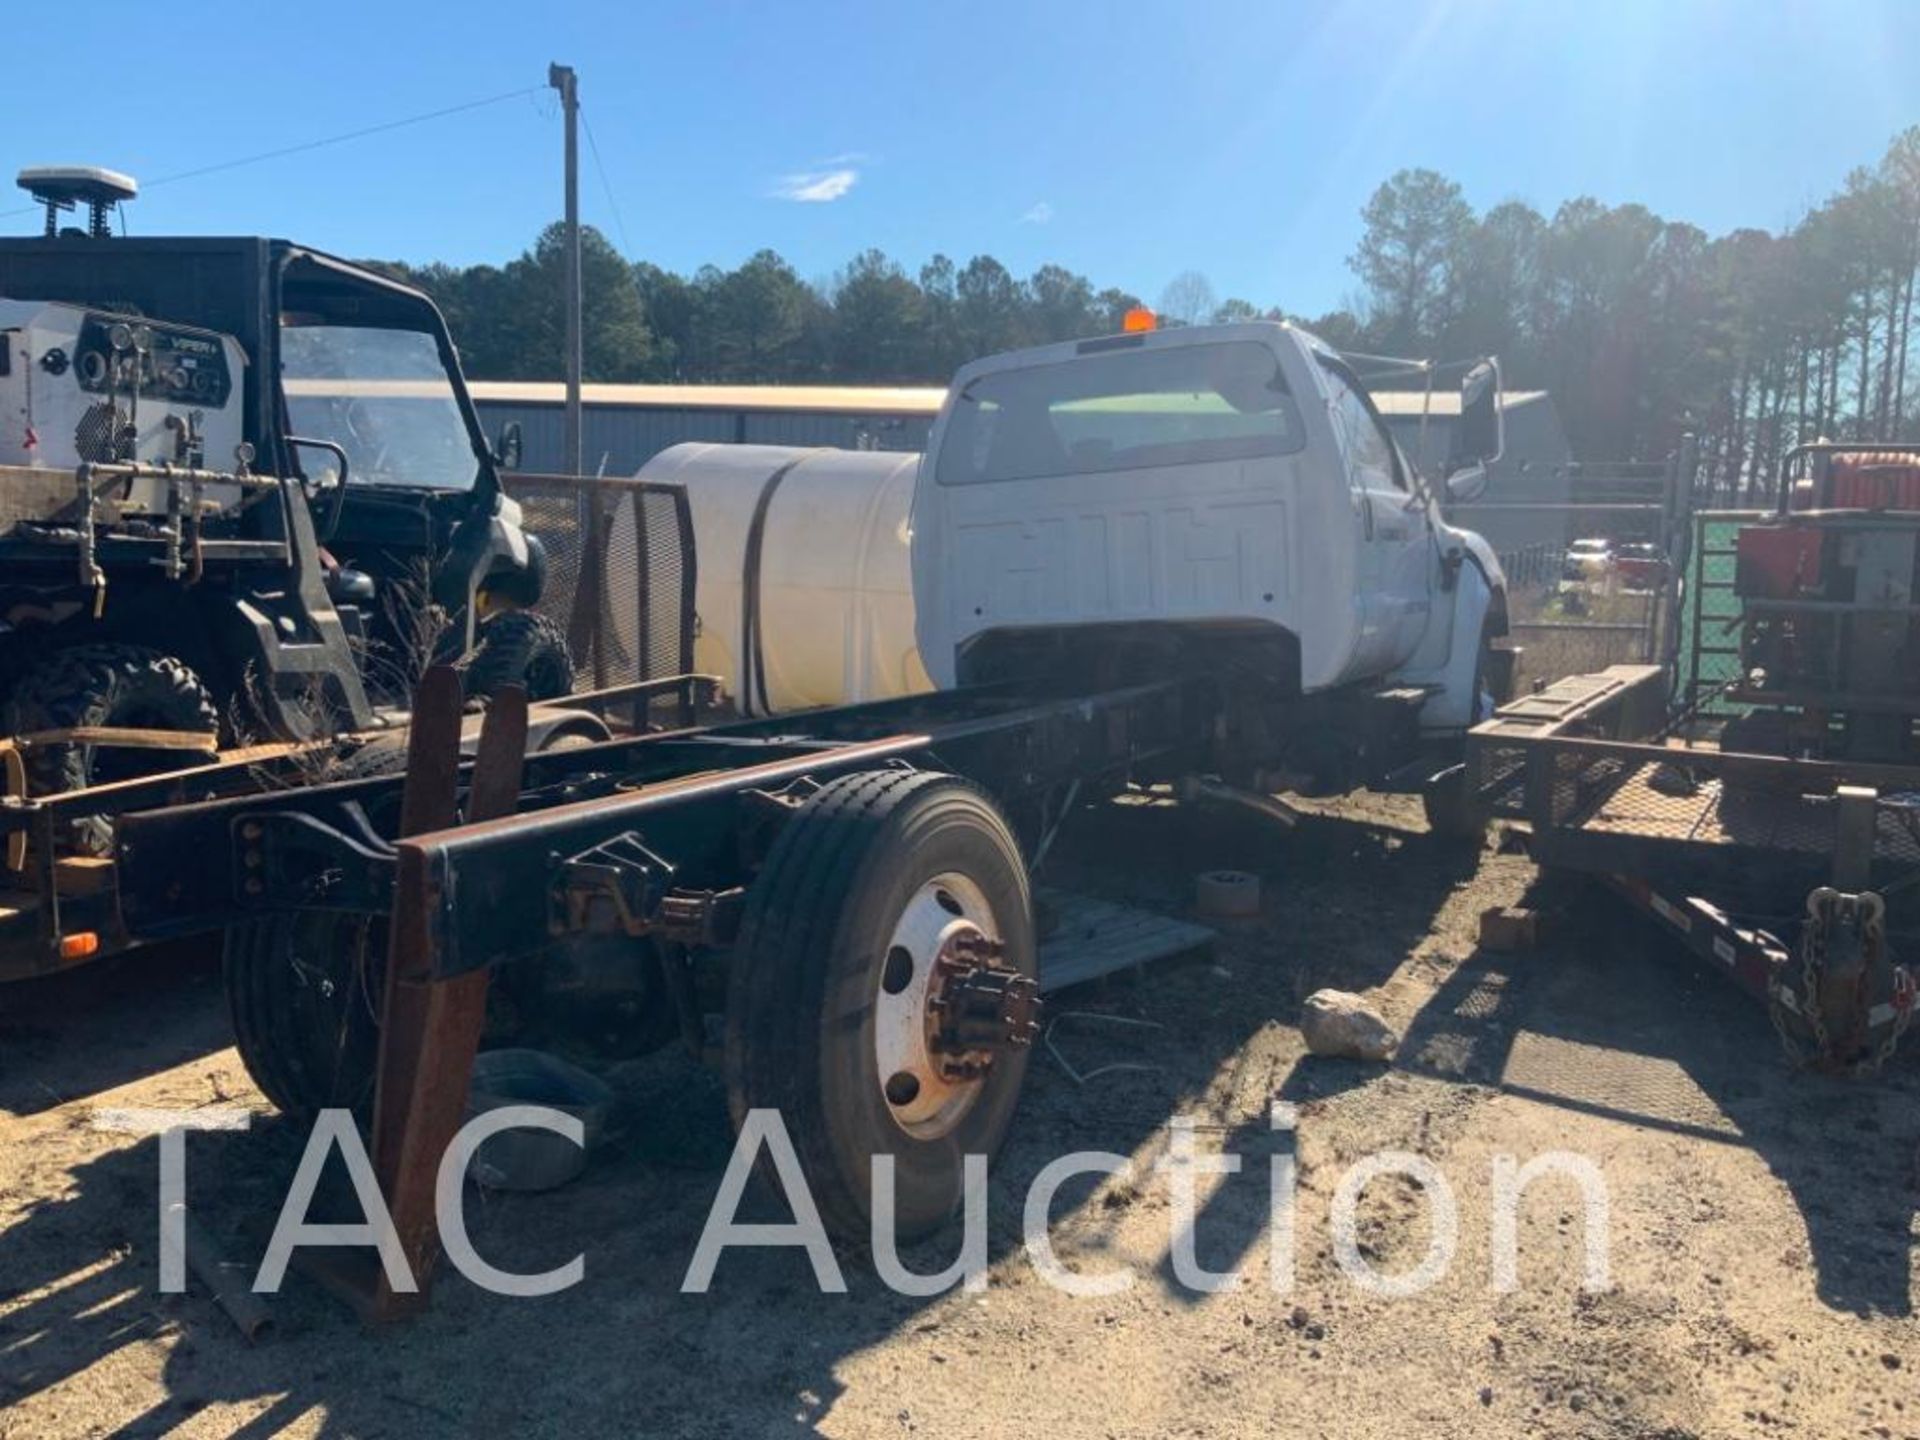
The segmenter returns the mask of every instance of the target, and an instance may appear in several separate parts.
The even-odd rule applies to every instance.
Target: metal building
[[[685,440],[903,451],[924,449],[930,425],[946,393],[943,388],[590,384],[583,386],[583,463],[588,472],[629,477],[658,452]],[[472,382],[471,388],[482,423],[490,434],[511,420],[522,426],[525,470],[552,473],[563,468],[563,385],[543,382]]]
[[[684,440],[906,451],[921,450],[946,390],[939,388],[590,384],[583,387],[583,456],[588,472],[629,477],[657,453]],[[1494,467],[1484,503],[1567,500],[1570,448],[1550,396],[1545,391],[1510,391],[1505,393],[1506,454]],[[474,382],[471,388],[483,423],[491,434],[510,420],[522,426],[525,470],[552,473],[562,467],[564,386],[539,382]],[[1441,473],[1459,417],[1458,393],[1387,392],[1376,393],[1376,403],[1407,454],[1428,475]],[[1470,522],[1502,550],[1565,542],[1567,519],[1563,512],[1496,512],[1475,513]]]

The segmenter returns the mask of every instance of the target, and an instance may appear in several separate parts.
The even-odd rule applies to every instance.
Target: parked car
[[[1608,538],[1578,538],[1570,543],[1562,567],[1562,580],[1578,582],[1598,582],[1606,580],[1614,571],[1615,559],[1612,542]]]

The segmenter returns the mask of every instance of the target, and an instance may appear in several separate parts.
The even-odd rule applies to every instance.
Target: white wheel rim
[[[881,962],[875,990],[874,1041],[878,1080],[888,1112],[903,1131],[919,1140],[935,1140],[951,1132],[976,1101],[984,1079],[952,1080],[945,1077],[930,1048],[928,1005],[936,956],[956,934],[975,929],[995,941],[1001,937],[997,921],[980,886],[958,873],[943,873],[924,883],[907,902],[896,923]]]

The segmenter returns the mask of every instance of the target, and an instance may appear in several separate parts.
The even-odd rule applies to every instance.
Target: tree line
[[[602,233],[588,225],[582,231],[583,367],[587,379],[606,382],[943,384],[964,361],[1007,348],[1113,332],[1139,297],[1117,289],[1096,291],[1086,278],[1057,265],[1045,265],[1023,280],[989,255],[961,264],[937,254],[913,275],[879,250],[866,250],[825,282],[806,282],[781,255],[764,249],[733,270],[707,266],[688,276],[623,258]],[[564,234],[558,224],[545,230],[531,249],[503,267],[385,264],[381,267],[428,290],[444,310],[470,376],[485,379],[553,379],[564,371]]]
[[[1705,476],[1723,495],[1763,488],[1791,446],[1816,439],[1878,443],[1920,438],[1920,398],[1908,375],[1915,277],[1920,265],[1920,126],[1896,136],[1877,164],[1852,170],[1840,191],[1783,230],[1739,229],[1718,237],[1635,204],[1609,206],[1590,198],[1569,200],[1548,217],[1515,200],[1476,215],[1453,182],[1429,170],[1402,171],[1377,189],[1363,212],[1364,233],[1352,261],[1365,295],[1357,331],[1328,339],[1418,355],[1500,354],[1509,385],[1551,390],[1577,456],[1589,459],[1657,459],[1670,452],[1685,431],[1699,436]]]
[[[1791,445],[1816,438],[1878,442],[1920,437],[1920,390],[1908,377],[1916,274],[1920,269],[1920,126],[1897,136],[1877,164],[1854,170],[1839,192],[1780,232],[1744,228],[1716,237],[1638,205],[1571,199],[1548,216],[1515,199],[1476,213],[1455,182],[1429,169],[1403,170],[1383,182],[1361,212],[1362,234],[1349,262],[1360,288],[1347,306],[1299,320],[1342,349],[1444,360],[1499,354],[1509,387],[1551,390],[1577,456],[1587,459],[1658,459],[1688,431],[1698,435],[1708,476],[1724,490],[1759,484]],[[689,276],[625,257],[591,226],[583,234],[585,373],[590,380],[689,383],[942,383],[967,359],[1014,347],[1113,332],[1142,297],[1049,264],[1022,278],[986,254],[961,263],[938,254],[913,273],[877,249],[865,251],[825,281],[807,282],[777,253],[764,249],[733,270],[708,265]],[[470,374],[483,379],[552,379],[562,373],[564,249],[558,225],[506,266],[388,265],[429,291],[444,308]],[[1164,320],[1177,323],[1289,316],[1282,308],[1217,296],[1203,275],[1189,270],[1154,297]]]

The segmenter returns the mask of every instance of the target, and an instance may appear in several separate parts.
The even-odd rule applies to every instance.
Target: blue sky
[[[123,0],[7,7],[8,51],[35,61],[11,67],[0,164],[105,163],[148,180],[544,82],[549,59],[574,64],[622,226],[587,157],[583,213],[632,254],[683,270],[773,247],[814,280],[871,244],[916,268],[931,252],[994,254],[1022,275],[1049,259],[1153,298],[1176,272],[1198,268],[1220,293],[1316,314],[1354,291],[1347,265],[1367,193],[1395,168],[1425,164],[1457,178],[1476,207],[1521,197],[1548,211],[1575,194],[1642,203],[1711,230],[1788,224],[1920,116],[1920,0],[1606,0],[1342,0],[893,3],[621,4],[469,0],[456,4],[199,0],[189,10]],[[141,233],[270,232],[356,256],[500,262],[517,254],[560,208],[558,107],[546,91],[367,139],[151,189],[128,217]],[[122,55],[135,62],[121,85],[110,67]]]

